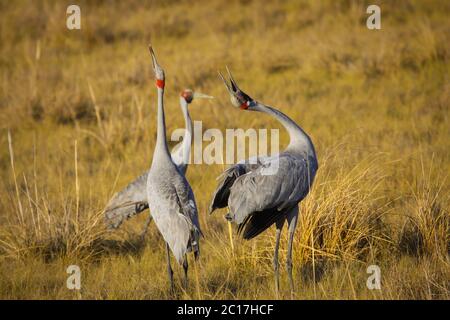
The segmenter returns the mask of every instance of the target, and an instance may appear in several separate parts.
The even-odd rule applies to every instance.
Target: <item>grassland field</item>
[[[450,299],[450,187],[449,183],[450,157],[449,103],[450,99],[450,1],[259,1],[253,0],[147,1],[76,1],[81,9],[81,30],[66,29],[66,1],[0,1],[0,299],[422,299]],[[281,148],[287,144],[288,135],[275,120],[265,115],[235,110],[216,72],[230,66],[241,87],[255,99],[276,107],[300,124],[315,143],[320,166],[312,191],[300,206],[300,218],[294,244],[295,294],[290,293],[285,266],[287,235],[283,233],[281,248],[281,292],[275,295],[272,261],[275,235],[274,227],[250,242],[233,235],[231,243],[223,211],[206,214],[211,196],[224,165],[192,164],[186,175],[194,191],[205,238],[201,242],[201,257],[195,265],[190,256],[189,290],[182,289],[182,267],[175,266],[176,293],[168,291],[164,243],[153,222],[144,240],[139,238],[147,213],[129,220],[116,231],[106,231],[102,213],[110,197],[150,166],[156,135],[156,93],[147,46],[151,41],[166,72],[166,117],[168,133],[185,125],[177,101],[182,88],[190,88],[216,97],[213,101],[194,101],[190,107],[192,119],[202,121],[203,131],[212,128],[280,128]],[[381,30],[368,30],[366,7],[372,3],[381,6]],[[67,290],[67,266],[78,265],[81,271],[81,290]],[[369,265],[378,265],[381,272],[381,290],[371,290],[366,286]]]

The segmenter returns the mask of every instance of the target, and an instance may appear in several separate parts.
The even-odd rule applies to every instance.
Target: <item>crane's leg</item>
[[[152,217],[150,213],[149,214],[147,218],[142,232],[140,236],[142,241],[144,240],[150,224],[152,219]]]
[[[183,262],[184,276],[184,287],[186,291],[188,287],[188,258],[186,254]]]
[[[276,295],[278,299],[279,293],[279,267],[278,256],[281,233],[285,220],[284,216],[283,218],[276,222],[276,238],[274,255],[273,259],[273,263],[275,278],[275,283]]]
[[[168,243],[166,243],[166,247],[167,263],[167,269],[170,282],[170,288],[172,295],[174,292],[174,287],[173,276],[173,272],[171,267],[170,256],[170,249]]]
[[[294,290],[294,285],[292,273],[292,252],[293,242],[295,231],[297,224],[299,210],[297,205],[287,214],[288,228],[288,248],[286,264],[287,269],[288,273],[291,292],[291,296],[293,296]]]

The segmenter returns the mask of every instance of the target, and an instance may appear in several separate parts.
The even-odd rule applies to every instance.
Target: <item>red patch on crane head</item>
[[[184,89],[186,90],[182,91],[181,95],[185,100],[187,103],[191,103],[194,97],[193,98],[193,94],[192,90],[188,89]]]
[[[240,109],[245,110],[247,110],[249,107],[249,102],[247,101],[245,102],[240,105]]]
[[[156,79],[156,86],[159,88],[164,89],[165,84],[165,80]]]

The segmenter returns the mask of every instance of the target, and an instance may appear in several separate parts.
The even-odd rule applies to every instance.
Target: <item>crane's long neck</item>
[[[182,159],[183,164],[187,165],[189,163],[192,139],[192,122],[188,109],[188,104],[184,98],[180,96],[180,104],[183,114],[185,122],[185,131],[182,144],[182,150],[183,154]]]
[[[157,136],[154,159],[157,158],[170,158],[170,154],[167,146],[166,139],[166,128],[165,123],[164,104],[163,100],[164,96],[164,88],[159,86],[158,87],[158,95],[157,126]]]
[[[273,108],[257,102],[254,110],[266,113],[272,116],[278,120],[285,128],[288,132],[290,138],[290,142],[286,150],[287,151],[304,154],[306,156],[311,156],[316,157],[315,150],[312,142],[310,138],[302,128],[286,115],[280,111]]]

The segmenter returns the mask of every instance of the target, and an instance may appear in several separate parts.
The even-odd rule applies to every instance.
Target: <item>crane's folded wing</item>
[[[213,194],[211,203],[209,207],[209,213],[212,213],[215,209],[227,207],[230,193],[230,189],[233,185],[235,181],[238,177],[243,175],[259,167],[263,161],[267,160],[267,157],[253,157],[246,160],[240,162],[228,168],[218,177],[219,183],[216,189]]]
[[[228,203],[234,221],[238,224],[242,224],[249,215],[256,215],[260,212],[264,212],[268,213],[274,210],[281,211],[293,207],[306,196],[312,183],[309,178],[306,161],[302,158],[287,154],[280,154],[279,156],[268,158],[257,168],[237,178],[230,190],[230,195]]]
[[[182,214],[188,219],[190,224],[201,234],[202,234],[198,218],[198,212],[194,195],[192,189],[187,181],[185,177],[180,175],[175,181],[174,185],[175,187],[176,193]]]

